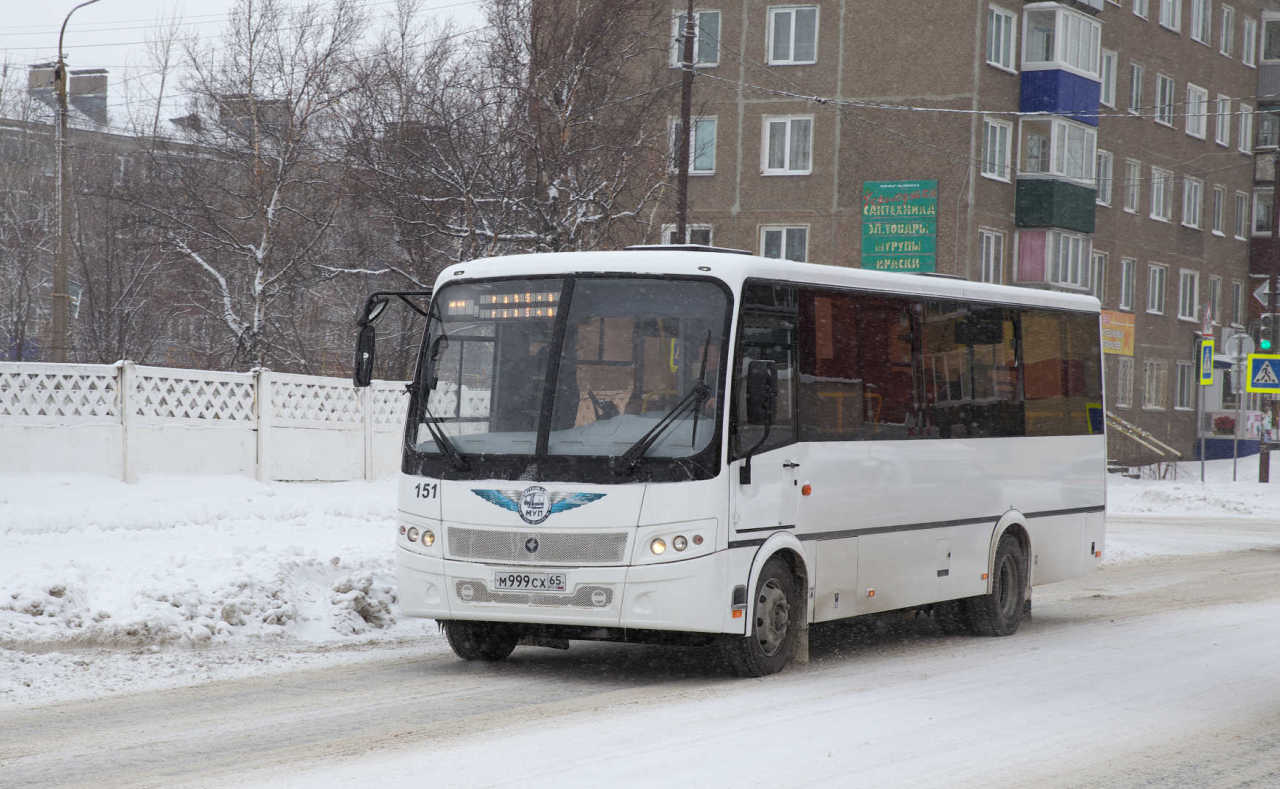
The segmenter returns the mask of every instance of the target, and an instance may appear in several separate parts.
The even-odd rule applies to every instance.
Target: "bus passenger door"
[[[802,460],[795,430],[795,319],[780,309],[766,312],[747,312],[743,314],[734,370],[733,423],[732,451],[735,458],[730,469],[732,534],[738,540],[767,538],[774,530],[795,530]],[[748,419],[746,404],[747,376],[753,362],[770,362],[777,377],[776,408],[768,421]],[[743,456],[751,452],[749,482],[743,482],[743,468],[749,461]]]

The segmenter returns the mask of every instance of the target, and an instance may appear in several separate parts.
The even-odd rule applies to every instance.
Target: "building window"
[[[1134,303],[1136,268],[1136,260],[1132,258],[1121,258],[1121,289],[1119,301],[1119,308],[1123,310],[1132,310]]]
[[[1002,275],[1005,234],[999,231],[987,229],[980,229],[980,281],[999,284],[1003,282]]]
[[[1012,123],[988,119],[984,119],[982,174],[987,177],[1007,182],[1010,180],[1010,140],[1012,132]]]
[[[1240,192],[1236,192],[1234,198],[1235,207],[1234,224],[1234,237],[1239,240],[1246,240],[1249,233],[1250,214],[1248,209],[1249,199],[1248,193]]]
[[[786,6],[769,9],[769,34],[770,48],[768,62],[772,65],[816,64],[818,8],[814,6]]]
[[[1207,132],[1208,102],[1208,90],[1188,82],[1186,96],[1186,121],[1185,130],[1188,135],[1205,140]]]
[[[1100,103],[1111,108],[1115,108],[1116,86],[1117,77],[1116,73],[1118,59],[1117,52],[1103,49],[1101,59],[1101,82]]]
[[[1193,366],[1192,362],[1178,361],[1176,365],[1176,387],[1174,408],[1178,410],[1190,410],[1192,406],[1193,383],[1195,379]]]
[[[1251,154],[1253,143],[1253,110],[1251,106],[1241,102],[1240,107],[1239,137],[1238,150],[1243,153]]]
[[[1242,61],[1246,66],[1252,67],[1256,67],[1257,25],[1256,19],[1245,17],[1242,24],[1242,35],[1241,39]]]
[[[1280,113],[1273,111],[1261,111],[1256,114],[1258,129],[1255,149],[1276,147],[1280,138]]]
[[[1026,6],[1024,13],[1023,52],[1023,70],[1061,69],[1071,71],[1094,80],[1100,79],[1100,23],[1097,19],[1054,3],[1039,3]]]
[[[697,11],[694,15],[695,28],[693,61],[696,66],[712,67],[718,65],[719,54],[721,11]],[[685,21],[685,14],[681,13],[672,16],[672,41],[670,65],[676,67],[682,63]]]
[[[1231,324],[1237,326],[1242,325],[1243,321],[1244,300],[1243,296],[1244,292],[1243,282],[1232,280],[1232,303]]]
[[[765,175],[807,174],[811,172],[812,132],[813,116],[765,116],[763,120],[764,143],[762,161],[762,170]]]
[[[1151,170],[1151,209],[1150,218],[1162,221],[1170,221],[1172,216],[1173,194],[1173,173],[1153,166]]]
[[[1225,188],[1221,186],[1215,186],[1213,190],[1211,207],[1212,211],[1211,220],[1212,220],[1211,231],[1214,235],[1220,236],[1224,236],[1225,208]]]
[[[1206,45],[1211,45],[1211,27],[1212,15],[1211,0],[1191,0],[1191,29],[1190,34],[1192,39]]]
[[[1221,94],[1217,98],[1216,110],[1215,143],[1229,148],[1231,131],[1231,98]]]
[[[1182,320],[1198,321],[1198,271],[1183,269],[1180,271],[1179,290],[1178,318]]]
[[[677,226],[673,224],[663,224],[662,229],[663,243],[671,245],[690,244],[709,246],[713,245],[712,241],[713,237],[712,226],[707,224],[686,224],[686,238],[681,240],[677,233]]]
[[[1116,406],[1126,408],[1131,407],[1132,403],[1133,379],[1133,357],[1117,357],[1117,385],[1115,389]]]
[[[1132,159],[1126,159],[1124,207],[1125,212],[1137,213],[1140,207],[1141,167],[1140,161]]]
[[[1273,190],[1269,188],[1254,189],[1254,206],[1252,228],[1253,235],[1269,235],[1271,231],[1272,207],[1272,200]]]
[[[1024,119],[1021,123],[1021,158],[1019,172],[1023,174],[1057,176],[1074,180],[1093,187],[1096,165],[1096,144],[1097,130],[1090,126],[1060,119]]]
[[[1209,289],[1208,308],[1210,317],[1215,324],[1219,324],[1223,321],[1219,310],[1220,310],[1222,283],[1221,277],[1211,276],[1209,279]]]
[[[1097,186],[1096,204],[1110,207],[1111,202],[1113,175],[1113,156],[1111,152],[1100,149],[1097,153],[1095,179]]]
[[[1107,253],[1095,251],[1092,254],[1091,272],[1090,275],[1091,291],[1092,295],[1097,298],[1100,302],[1104,300],[1106,275],[1106,270],[1108,259]]]
[[[1182,8],[1181,0],[1159,0],[1159,16],[1158,21],[1160,25],[1171,30],[1180,31]]]
[[[1182,225],[1196,230],[1201,228],[1201,219],[1204,183],[1200,180],[1188,177],[1184,177],[1183,182]]]
[[[1089,287],[1089,263],[1092,243],[1090,237],[1061,231],[1050,231],[1047,235],[1049,242],[1050,257],[1049,264],[1049,281],[1054,284],[1075,288],[1085,289]]]
[[[1143,409],[1163,409],[1167,407],[1167,362],[1152,360],[1144,362],[1144,376]]]
[[[1169,126],[1173,126],[1173,106],[1175,91],[1175,83],[1173,79],[1163,74],[1157,74],[1156,81],[1155,111],[1154,118],[1157,123]]]
[[[988,64],[1010,71],[1015,71],[1016,55],[1016,13],[992,5],[988,11],[987,49],[986,58]]]
[[[1133,13],[1138,16],[1145,19],[1149,18],[1149,0],[1133,0]]]
[[[689,173],[696,175],[707,175],[714,174],[716,165],[716,140],[717,122],[715,117],[701,117],[692,119],[692,133],[689,140],[690,148]],[[671,153],[671,170],[677,173],[680,167],[679,154],[679,132],[680,124],[678,119],[671,119],[669,123],[669,141]]]
[[[1275,61],[1280,61],[1280,18],[1264,18],[1262,34],[1262,62]]]
[[[1147,312],[1155,314],[1164,314],[1165,308],[1165,285],[1167,277],[1167,267],[1159,264],[1150,264],[1148,272],[1148,287]]]
[[[1235,12],[1233,7],[1224,4],[1221,8],[1220,53],[1228,57],[1232,57],[1234,46],[1234,38]]]
[[[761,256],[769,258],[782,258],[803,263],[807,260],[807,226],[766,226],[761,228]]]
[[[1144,74],[1144,69],[1142,65],[1131,61],[1130,72],[1130,89],[1129,106],[1128,110],[1130,114],[1140,114],[1142,110],[1142,85]]]

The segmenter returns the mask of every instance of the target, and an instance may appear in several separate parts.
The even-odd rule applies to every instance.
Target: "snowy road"
[[[674,784],[687,785],[991,786],[1280,785],[1280,627],[1280,548],[1155,558],[1106,565],[1089,578],[1036,590],[1034,618],[1007,640],[941,636],[928,624],[890,621],[815,629],[813,662],[758,681],[730,680],[694,651],[613,645],[575,645],[568,653],[521,647],[507,664],[468,665],[440,652],[219,682],[200,686],[0,711],[0,785],[355,785],[408,786]]]

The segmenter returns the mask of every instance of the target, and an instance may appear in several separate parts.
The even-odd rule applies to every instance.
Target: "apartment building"
[[[1210,433],[1215,416],[1235,411],[1233,384],[1220,370],[1212,388],[1197,385],[1197,340],[1210,332],[1218,342],[1257,323],[1254,274],[1268,272],[1270,165],[1255,168],[1255,141],[1274,149],[1280,137],[1280,106],[1258,97],[1280,92],[1280,0],[1063,0],[1054,3],[995,0],[829,0],[790,4],[745,0],[697,7],[689,240],[791,259],[847,266],[950,275],[1023,286],[1094,293],[1104,304],[1108,412],[1191,458],[1197,435],[1197,398],[1203,396]],[[1152,447],[1117,429],[1109,442],[1113,458],[1150,457]],[[670,66],[678,69],[681,13],[672,11]],[[1256,397],[1246,400],[1252,430],[1261,418]],[[665,225],[664,240],[674,241],[673,225]]]

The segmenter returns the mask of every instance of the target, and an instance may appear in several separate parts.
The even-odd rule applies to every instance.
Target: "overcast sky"
[[[147,87],[153,69],[146,54],[145,41],[154,36],[158,21],[177,15],[184,30],[203,36],[215,36],[221,31],[234,0],[101,0],[74,13],[67,28],[63,46],[70,68],[106,68],[110,70],[109,105],[113,114],[120,114],[128,97]],[[81,0],[0,0],[0,62],[21,65],[55,59],[59,29],[66,14]],[[479,0],[419,0],[424,13],[453,21],[458,30],[483,25]],[[395,0],[363,0],[373,18],[390,13]]]

